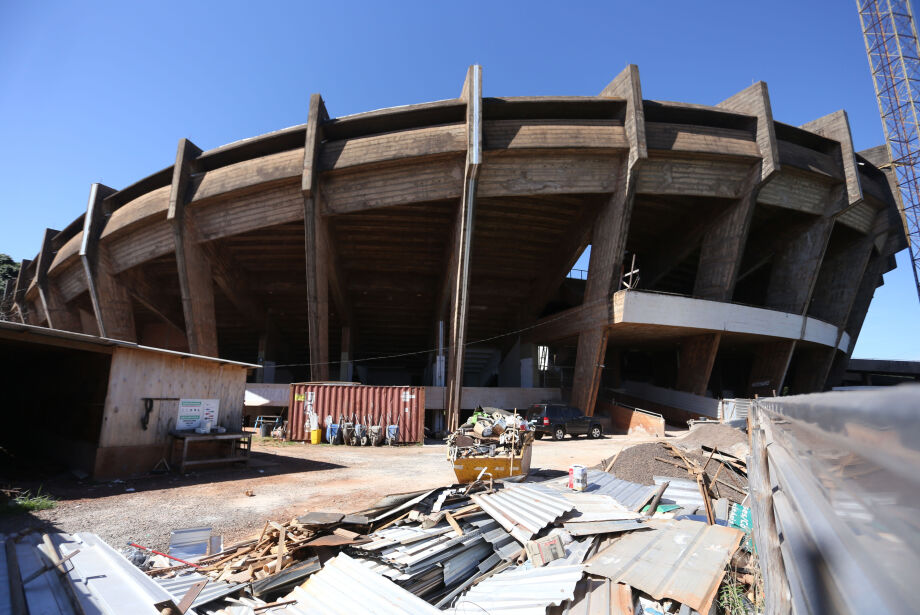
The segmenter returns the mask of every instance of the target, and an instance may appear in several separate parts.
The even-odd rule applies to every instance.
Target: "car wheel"
[[[555,440],[560,441],[564,439],[566,433],[563,427],[556,427],[553,432],[553,436]]]
[[[599,439],[602,435],[602,431],[600,426],[596,425],[592,426],[589,432],[589,437],[593,439]]]

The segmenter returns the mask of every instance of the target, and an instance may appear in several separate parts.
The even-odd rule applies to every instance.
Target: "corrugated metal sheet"
[[[635,483],[617,478],[612,474],[596,469],[588,469],[588,485],[584,492],[607,495],[613,498],[628,510],[635,511],[649,502],[654,495],[656,487]],[[564,491],[568,491],[568,477],[547,481],[543,484]]]
[[[54,614],[89,613],[100,615],[131,613],[157,615],[154,603],[173,599],[170,594],[94,534],[51,534],[50,538],[61,558],[78,551],[68,562],[69,573],[65,575],[49,572],[40,575],[25,586],[26,601],[30,613]],[[14,548],[22,579],[39,570],[49,561],[40,534],[30,534],[15,540]],[[69,585],[79,601],[79,612],[69,600]],[[2,587],[9,587],[8,579],[2,579]]]
[[[599,578],[586,575],[576,586],[574,598],[560,605],[552,607],[547,611],[547,615],[633,615],[631,588],[626,585],[615,583],[606,578]]]
[[[581,536],[608,533],[616,533],[649,528],[642,521],[632,519],[628,520],[599,521],[595,522],[565,522],[563,528],[573,536]]]
[[[568,566],[548,566],[537,568],[518,567],[501,572],[479,583],[457,599],[453,607],[446,610],[457,615],[509,614],[544,614],[548,606],[557,605],[574,597],[575,588],[583,574],[583,568],[580,564]]]
[[[589,493],[569,491],[570,492],[558,492],[563,498],[573,505],[574,509],[567,519],[573,522],[588,522],[633,519],[639,518],[642,514],[628,510],[610,496]]]
[[[373,572],[344,553],[340,554],[326,563],[322,569],[301,586],[296,588],[281,600],[297,600],[295,604],[272,610],[274,615],[351,615],[367,612],[384,615],[397,615],[406,614],[433,615],[442,613],[433,606],[380,575]]]
[[[653,521],[648,522],[654,530],[627,534],[596,555],[588,563],[586,572],[607,577],[613,581],[626,583],[658,599],[671,598],[702,613],[708,612],[725,571],[726,566],[745,534],[735,529],[692,521]]]
[[[534,485],[513,485],[491,494],[477,494],[470,496],[480,507],[523,544],[535,534],[567,512],[573,509],[574,505],[557,492],[547,488],[539,489]]]
[[[662,497],[661,503],[667,504],[674,503],[684,508],[699,508],[704,506],[704,501],[697,482],[689,479],[655,476],[654,480],[657,487],[666,482],[670,483]]]
[[[168,579],[154,578],[154,582],[168,592],[178,604],[187,591],[196,583],[207,578],[203,575],[193,572]],[[225,582],[212,582],[206,585],[193,603],[192,607],[202,606],[220,598],[230,595],[246,586],[246,584],[233,584]]]
[[[371,425],[386,425],[389,417],[394,424],[399,416],[399,442],[409,443],[422,442],[424,438],[424,423],[425,391],[423,387],[369,386],[361,385],[296,383],[291,385],[289,404],[288,438],[292,440],[310,440],[305,425],[309,404],[319,417],[321,425],[330,414],[336,423],[341,415],[351,418],[354,414],[363,422],[366,415]]]

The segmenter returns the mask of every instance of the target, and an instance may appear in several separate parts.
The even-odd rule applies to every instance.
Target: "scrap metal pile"
[[[750,613],[759,599],[757,563],[750,547],[750,513],[742,504],[713,499],[705,472],[689,457],[685,463],[697,480],[668,478],[660,484],[646,485],[623,480],[600,468],[586,470],[583,477],[562,476],[530,482],[481,480],[424,491],[387,496],[370,508],[354,513],[312,512],[284,523],[268,522],[258,537],[224,548],[216,553],[185,562],[145,559],[140,570],[92,534],[60,535],[40,540],[32,533],[8,542],[6,563],[22,581],[23,601],[35,600],[40,591],[82,604],[81,609],[42,612],[203,613],[221,615],[336,613],[570,613],[710,613],[723,606]],[[712,450],[710,457],[742,471],[744,461]]]
[[[532,442],[533,434],[524,416],[501,409],[495,408],[480,407],[470,418],[447,438],[449,460],[453,461],[460,458],[479,456],[488,456],[492,457],[511,454],[519,455],[524,445]]]

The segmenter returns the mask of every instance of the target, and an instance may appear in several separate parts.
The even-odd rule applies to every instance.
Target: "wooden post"
[[[186,209],[187,196],[190,177],[195,167],[195,160],[202,151],[184,137],[179,142],[172,180],[167,218],[172,224],[179,281],[187,337],[190,353],[216,357],[218,352],[213,280],[210,264],[200,245],[197,231]]]
[[[463,193],[455,227],[456,258],[452,259],[456,267],[454,271],[449,273],[453,282],[450,321],[450,331],[446,405],[448,430],[453,431],[458,428],[463,380],[463,370],[468,312],[468,298],[473,229],[475,217],[475,204],[479,173],[482,161],[482,66],[474,65],[469,68],[460,97],[466,101],[467,153],[465,168]]]
[[[129,291],[114,277],[107,249],[100,244],[100,237],[107,218],[103,206],[104,199],[116,191],[102,184],[94,183],[91,187],[79,253],[86,279],[88,292],[92,305],[99,336],[134,342],[138,341],[132,303]]]

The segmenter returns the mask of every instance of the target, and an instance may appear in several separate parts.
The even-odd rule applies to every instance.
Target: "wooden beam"
[[[175,251],[186,332],[190,353],[218,357],[218,350],[214,294],[211,267],[200,243],[198,233],[186,209],[190,177],[196,168],[195,159],[203,152],[188,140],[183,138],[179,142],[173,173],[167,219],[171,223],[175,244]]]
[[[471,259],[473,230],[475,219],[475,204],[479,177],[482,161],[482,128],[483,124],[482,101],[482,70],[480,65],[473,65],[468,70],[460,97],[466,101],[467,153],[465,166],[463,195],[455,226],[456,247],[455,270],[449,274],[453,281],[452,290],[448,360],[446,412],[448,430],[452,431],[458,428],[463,378],[463,369],[468,311],[470,263]]]
[[[79,253],[96,322],[96,326],[100,336],[127,341],[137,342],[137,334],[131,298],[127,288],[120,283],[112,271],[110,256],[106,247],[100,245],[100,237],[108,217],[103,206],[104,199],[114,193],[114,189],[95,182],[91,187]]]
[[[43,244],[37,260],[36,273],[36,282],[41,303],[47,319],[47,324],[49,328],[78,332],[82,332],[82,326],[76,309],[68,306],[56,284],[48,275],[48,270],[58,248],[54,243],[54,238],[60,232],[52,229],[46,229],[43,240]]]
[[[311,371],[311,379],[315,381],[329,380],[328,329],[328,286],[329,257],[328,238],[324,220],[321,214],[319,182],[320,178],[319,163],[323,132],[322,124],[329,119],[321,94],[312,94],[310,101],[305,139],[303,171],[301,184],[303,197],[308,325]]]

